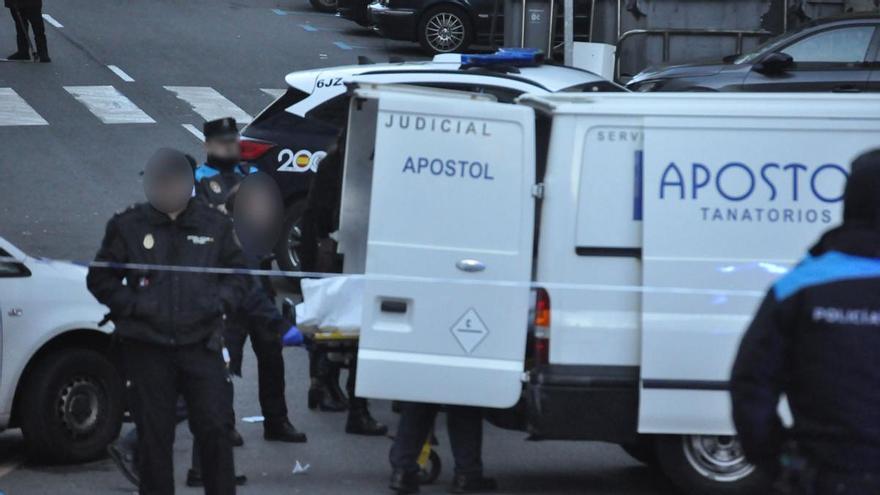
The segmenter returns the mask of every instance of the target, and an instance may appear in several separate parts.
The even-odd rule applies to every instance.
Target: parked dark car
[[[419,42],[424,50],[431,54],[464,52],[473,44],[491,44],[492,20],[495,16],[495,44],[502,44],[504,28],[503,9],[504,0],[498,0],[498,8],[496,17],[495,0],[377,0],[369,5],[369,20],[384,37],[397,40]],[[574,6],[575,24],[583,26],[587,24],[589,5],[589,0],[575,0]],[[556,13],[555,34],[558,41],[562,41],[562,1],[556,1]],[[575,41],[587,41],[581,33],[575,32]],[[354,3],[358,0],[347,0]]]
[[[626,86],[633,91],[731,91],[854,92],[880,91],[880,60],[877,55],[880,48],[880,15],[866,15],[862,14],[816,21],[794,32],[784,34],[761,45],[749,53],[727,57],[722,61],[673,65],[647,69],[634,77]]]
[[[353,21],[362,26],[369,26],[371,22],[368,9],[369,5],[373,0],[336,0],[336,10],[339,15],[344,18]]]

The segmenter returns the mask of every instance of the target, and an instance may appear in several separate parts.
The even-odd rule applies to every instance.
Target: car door
[[[31,276],[31,272],[23,262],[23,254],[16,252],[11,252],[0,246],[0,350],[7,342],[7,334],[19,334],[24,332],[23,320],[29,311],[36,309],[32,307],[25,307],[25,301],[22,301],[22,295],[27,293],[21,281]]]
[[[877,33],[875,33],[874,45],[869,56],[869,59],[871,67],[871,74],[869,80],[867,91],[874,92],[880,92],[880,28]]]
[[[841,27],[834,27],[821,31],[808,34],[777,50],[791,56],[794,61],[791,66],[783,70],[771,72],[761,72],[759,62],[746,78],[744,90],[751,91],[822,92],[826,91],[845,92],[859,92],[867,90],[871,71],[871,64],[868,59],[877,30],[873,24],[860,24]]]
[[[349,171],[372,168],[368,206],[358,210],[369,212],[366,245],[363,313],[358,358],[357,396],[373,398],[503,408],[516,404],[521,394],[533,251],[535,158],[534,113],[531,108],[495,102],[483,96],[463,97],[463,93],[398,87],[385,90],[358,90],[349,125],[349,145],[364,132],[375,132],[372,149],[364,163],[352,162],[353,154],[347,156],[344,190],[349,191]],[[348,211],[347,202],[355,196],[344,192],[343,211]],[[343,235],[349,220],[342,218]]]

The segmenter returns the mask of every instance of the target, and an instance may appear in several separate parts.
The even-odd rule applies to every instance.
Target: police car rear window
[[[290,106],[295,104],[309,96],[309,94],[294,88],[289,88],[286,92],[265,109],[254,119],[254,124],[285,110]]]

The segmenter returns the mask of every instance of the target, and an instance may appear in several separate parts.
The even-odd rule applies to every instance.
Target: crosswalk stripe
[[[238,123],[246,124],[251,122],[252,117],[213,88],[209,87],[185,86],[165,86],[165,89],[176,94],[177,97],[189,104],[194,111],[208,121],[226,117],[234,117]]]
[[[182,127],[189,132],[198,139],[204,143],[204,134],[193,125],[191,124],[182,124]]]
[[[286,91],[285,89],[262,88],[261,87],[261,91],[269,95],[274,99],[277,99],[284,95]]]
[[[48,125],[48,122],[44,119],[31,107],[11,88],[0,88],[0,126],[19,126]]]
[[[153,119],[112,86],[64,86],[64,89],[84,105],[93,114],[106,124],[149,123],[156,123]]]

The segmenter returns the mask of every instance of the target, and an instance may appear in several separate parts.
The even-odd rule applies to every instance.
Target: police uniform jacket
[[[249,288],[246,275],[153,269],[108,268],[90,268],[87,280],[88,287],[98,300],[109,307],[119,337],[166,345],[188,345],[221,336],[224,314],[233,310]],[[115,216],[108,222],[105,237],[96,257],[97,262],[121,263],[191,267],[243,268],[245,264],[241,251],[235,240],[231,219],[198,201],[191,200],[186,208],[174,221],[148,204],[138,204]]]
[[[732,374],[733,418],[746,455],[752,462],[773,466],[785,441],[790,438],[818,468],[836,472],[880,472],[880,230],[869,225],[846,224],[824,236],[806,259],[773,286],[742,341]],[[785,428],[776,411],[781,394],[786,394],[795,422],[789,431]]]

